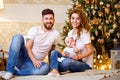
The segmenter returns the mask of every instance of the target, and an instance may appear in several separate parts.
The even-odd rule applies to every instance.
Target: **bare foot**
[[[49,73],[58,74],[59,74],[58,70],[54,69]]]
[[[48,75],[53,76],[60,76],[59,72],[57,71],[59,70],[54,69],[49,73],[48,74]]]

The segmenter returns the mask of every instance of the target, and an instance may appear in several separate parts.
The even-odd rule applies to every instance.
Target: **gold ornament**
[[[95,40],[95,37],[93,36],[92,35],[91,40]]]
[[[80,2],[76,1],[76,5],[79,5],[79,3]]]
[[[96,40],[99,42],[100,42],[100,39]]]
[[[117,43],[117,39],[115,37],[113,40],[114,45],[115,44]]]
[[[102,26],[101,25],[97,28],[100,30],[102,30]]]
[[[109,24],[109,20],[106,20],[106,23]]]
[[[95,34],[97,37],[98,35],[98,31],[96,29]]]
[[[114,31],[114,29],[110,29],[110,33],[113,33]]]
[[[101,20],[103,19],[98,18],[94,18],[93,21],[93,23],[97,25],[101,24]]]
[[[101,5],[103,5],[105,3],[101,1],[100,4]]]
[[[114,7],[115,9],[119,8],[119,4],[115,4]]]
[[[107,39],[110,35],[110,32],[108,33],[106,33],[106,34]]]
[[[117,21],[116,20],[116,15],[111,13],[110,14],[108,18],[109,22]]]
[[[106,14],[109,14],[110,10],[111,9],[107,7],[105,8],[104,9]]]
[[[68,25],[70,23],[69,19],[67,19],[66,22]]]
[[[64,33],[68,33],[68,29],[65,29],[64,27],[63,32]]]
[[[91,0],[92,5],[95,1],[96,0]]]
[[[106,7],[109,8],[110,8],[110,4],[107,4]]]
[[[116,15],[114,15],[113,18],[114,21],[116,21]]]
[[[95,5],[95,9],[98,9],[97,5]]]
[[[100,12],[99,10],[98,14],[101,18],[103,16],[103,12]]]
[[[94,5],[91,5],[91,9],[94,9]]]
[[[76,3],[75,8],[75,9],[79,9],[83,10],[84,9],[82,5],[80,4],[78,3],[80,2]]]
[[[118,25],[114,23],[113,25],[113,29],[115,29],[117,26]]]
[[[85,4],[89,4],[90,3],[89,0],[85,0]]]
[[[119,11],[115,14],[118,16],[120,16],[120,11]]]
[[[102,39],[104,38],[100,39],[99,43],[102,44],[104,44],[104,39]]]
[[[95,15],[96,11],[94,10],[93,9],[92,14]]]

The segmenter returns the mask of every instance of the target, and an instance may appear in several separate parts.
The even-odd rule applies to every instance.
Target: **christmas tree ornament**
[[[111,13],[108,17],[109,22],[112,22],[112,16]]]
[[[109,8],[110,8],[110,4],[107,4],[106,7]]]
[[[120,37],[120,33],[118,31],[117,36],[119,39]]]
[[[115,22],[113,25],[113,29],[116,29],[117,28],[117,24]]]
[[[106,32],[106,37],[109,38],[110,34],[110,32],[108,32],[107,34]]]
[[[85,4],[89,4],[91,2],[89,0],[85,0]]]
[[[115,37],[113,40],[114,45],[115,44],[117,44],[117,39]]]
[[[113,17],[114,23],[116,20],[116,15],[114,15]]]
[[[120,17],[120,12],[119,10],[116,14],[116,15]]]
[[[98,35],[98,31],[96,29],[95,34],[97,37]]]
[[[110,23],[109,20],[106,20],[106,24],[109,24]]]
[[[110,8],[106,8],[108,7],[104,8],[105,12],[105,14],[109,14],[110,10]]]
[[[95,0],[90,0],[90,3],[93,4],[95,3]]]
[[[98,12],[99,17],[102,17],[103,16],[103,12],[98,11],[100,12]]]
[[[94,11],[93,9],[92,14],[95,15],[96,13],[95,9]]]
[[[97,43],[100,43],[100,39],[96,40],[99,42]]]
[[[96,11],[98,8],[96,4],[95,7]]]
[[[102,26],[100,24],[98,28],[100,30],[102,30]]]
[[[63,29],[63,33],[67,33],[68,31],[68,29]]]
[[[108,32],[113,33],[114,31],[114,29],[110,29],[110,31]]]
[[[115,4],[114,7],[116,9],[120,8],[119,5],[120,4]]]
[[[93,36],[92,35],[91,40],[95,40],[95,37]]]
[[[91,8],[92,9],[94,9],[94,5],[92,3]]]
[[[102,39],[104,38],[100,39],[99,43],[102,44],[104,44],[104,39]]]
[[[100,4],[101,5],[103,5],[105,3],[101,1]]]

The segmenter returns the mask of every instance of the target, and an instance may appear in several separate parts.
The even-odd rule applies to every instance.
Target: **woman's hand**
[[[69,55],[69,57],[75,60],[79,60],[79,57],[76,55]]]
[[[69,56],[69,53],[68,52],[64,52],[63,54],[62,52],[62,56],[67,57],[65,56]]]

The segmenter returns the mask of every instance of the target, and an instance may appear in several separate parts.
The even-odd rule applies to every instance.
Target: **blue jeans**
[[[19,76],[32,75],[45,75],[50,71],[50,67],[47,63],[43,62],[42,63],[41,67],[39,68],[35,68],[32,62],[28,56],[27,52],[25,47],[24,40],[23,36],[19,34],[18,34],[14,36],[11,43],[9,51],[9,54],[7,66],[6,68],[7,72],[10,72],[14,74]],[[17,69],[15,68],[16,66],[17,68]]]
[[[63,72],[68,70],[72,72],[80,72],[84,71],[88,69],[91,69],[91,67],[87,64],[83,62],[77,61],[73,59],[69,58],[68,57],[61,62],[57,62],[59,61],[56,59],[63,56],[58,52],[55,50],[54,49],[51,53],[50,62],[51,69],[56,69],[60,72]]]

